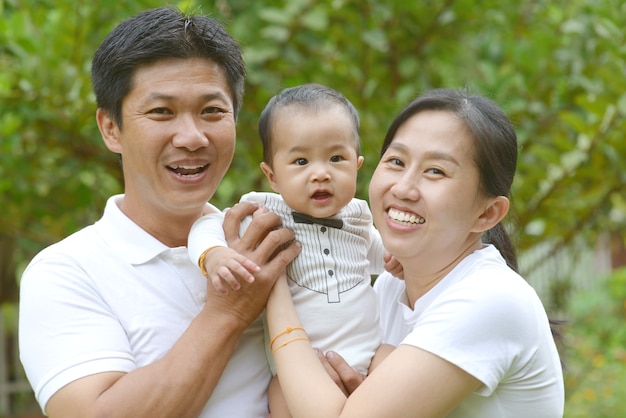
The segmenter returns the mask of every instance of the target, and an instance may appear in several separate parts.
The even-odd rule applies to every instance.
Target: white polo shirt
[[[21,285],[19,336],[21,360],[42,410],[54,393],[72,381],[95,373],[117,371],[128,372],[151,363],[164,356],[179,338],[202,308],[206,300],[207,281],[189,258],[186,247],[169,248],[142,229],[123,214],[117,204],[123,196],[119,195],[109,198],[102,219],[44,250],[33,259],[23,274]],[[242,336],[211,398],[199,417],[266,417],[268,410],[266,392],[271,375],[265,358],[262,323],[257,319]]]

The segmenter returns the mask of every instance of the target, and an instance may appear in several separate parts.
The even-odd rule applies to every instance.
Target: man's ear
[[[110,151],[120,154],[122,153],[122,146],[119,139],[120,137],[120,131],[118,125],[108,111],[98,107],[96,114],[96,121],[102,137],[105,144]]]
[[[496,196],[498,197],[488,199],[488,204],[477,219],[471,232],[483,232],[490,229],[500,222],[505,217],[508,212],[510,204],[508,198],[504,196]]]
[[[272,169],[269,165],[264,162],[260,162],[260,166],[262,170],[269,182],[271,187],[276,193],[280,193],[280,192],[277,185],[275,176]]]

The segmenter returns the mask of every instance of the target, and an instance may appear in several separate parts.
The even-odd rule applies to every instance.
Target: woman
[[[293,417],[481,417],[560,417],[563,413],[563,378],[558,354],[544,308],[533,289],[514,270],[516,264],[511,244],[500,222],[509,210],[509,194],[517,161],[517,140],[512,124],[498,107],[487,99],[453,90],[435,90],[414,100],[395,119],[389,129],[382,148],[382,156],[370,182],[370,202],[374,220],[387,250],[400,261],[404,270],[404,282],[385,273],[378,278],[375,287],[381,307],[381,321],[386,342],[396,347],[384,359],[375,358],[376,368],[348,398],[325,372],[300,325],[284,280],[278,281],[268,302],[267,313],[279,378]]]

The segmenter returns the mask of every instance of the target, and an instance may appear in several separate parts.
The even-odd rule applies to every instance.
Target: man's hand
[[[286,265],[297,256],[300,250],[300,244],[294,241],[294,235],[292,231],[283,227],[279,216],[253,203],[244,202],[236,205],[226,212],[223,225],[225,236],[228,246],[260,267],[258,271],[253,274],[255,279],[252,283],[240,279],[240,289],[227,295],[220,293],[209,287],[208,293],[218,308],[232,313],[246,323],[250,323],[259,316],[265,307],[270,292],[275,282],[285,270]],[[243,236],[239,236],[241,222],[245,217],[252,215],[252,220]]]
[[[317,356],[327,372],[347,397],[365,380],[366,376],[362,374],[352,367],[338,354],[332,351],[327,352],[325,356],[320,350],[315,349]]]

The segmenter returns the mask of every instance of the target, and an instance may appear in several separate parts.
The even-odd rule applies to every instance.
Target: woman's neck
[[[470,242],[452,259],[437,259],[445,261],[438,263],[431,260],[423,260],[427,257],[419,257],[412,259],[407,262],[400,260],[404,270],[404,277],[409,304],[412,310],[418,299],[427,293],[433,288],[457,266],[464,258],[483,247],[480,237]]]

